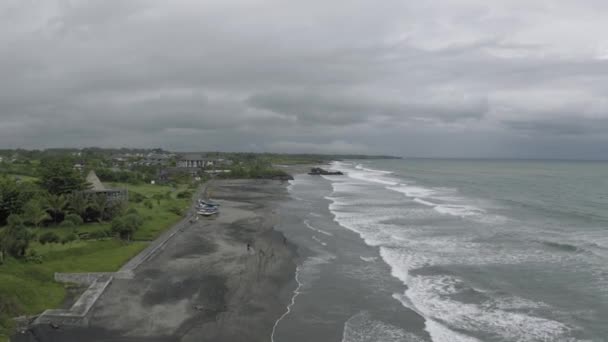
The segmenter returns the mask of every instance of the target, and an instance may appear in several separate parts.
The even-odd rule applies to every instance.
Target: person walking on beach
[[[251,249],[251,247],[250,243],[247,243],[247,252],[249,253]]]

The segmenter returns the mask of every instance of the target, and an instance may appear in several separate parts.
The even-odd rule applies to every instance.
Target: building
[[[176,164],[180,168],[194,168],[198,169],[213,165],[213,162],[201,154],[184,154],[179,157]]]
[[[96,174],[92,169],[87,175],[86,180],[92,187],[88,190],[83,191],[88,194],[93,194],[97,196],[105,195],[107,199],[111,201],[128,200],[128,189],[109,189],[105,187]]]
[[[152,153],[147,155],[144,159],[139,162],[138,163],[138,164],[146,166],[165,166],[169,165],[170,162],[173,155],[168,154],[164,154]]]

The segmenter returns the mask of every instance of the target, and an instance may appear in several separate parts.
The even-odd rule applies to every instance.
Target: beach
[[[287,200],[286,183],[267,180],[214,181],[210,188],[214,201],[220,204],[220,215],[208,218],[203,217],[183,227],[134,270],[131,279],[114,279],[90,310],[84,324],[54,326],[42,324],[31,327],[28,333],[16,336],[15,341],[252,341],[269,341],[276,320],[283,314],[296,286],[294,275],[297,257],[294,246],[273,228],[277,223],[277,203]]]

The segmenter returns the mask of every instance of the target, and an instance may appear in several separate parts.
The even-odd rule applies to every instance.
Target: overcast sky
[[[305,0],[128,0],[114,1],[0,0],[0,148],[86,147],[161,147],[172,150],[373,153],[430,157],[608,158],[608,0]]]

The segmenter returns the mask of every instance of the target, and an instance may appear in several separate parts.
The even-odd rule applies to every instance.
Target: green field
[[[142,185],[108,184],[112,187],[127,187],[132,200],[134,192],[140,194],[153,201],[153,208],[147,208],[143,202],[138,203],[130,202],[129,207],[136,209],[144,219],[144,224],[134,235],[134,241],[127,243],[114,238],[107,238],[99,240],[78,240],[71,243],[41,245],[36,242],[30,246],[42,259],[41,263],[30,262],[8,259],[0,268],[0,341],[6,340],[12,324],[12,317],[19,315],[31,315],[39,313],[49,308],[55,308],[61,305],[66,295],[66,285],[53,282],[54,272],[110,272],[119,269],[123,264],[142,250],[154,239],[182,218],[171,210],[176,207],[185,210],[191,202],[190,198],[176,199],[177,193],[186,189],[184,185],[175,189],[168,186],[152,185]],[[76,227],[78,234],[110,229],[110,223],[88,223]],[[47,231],[53,231],[63,237],[73,231],[73,227],[46,227],[37,229],[36,233]],[[162,194],[166,196],[158,202],[151,199],[154,194]]]

